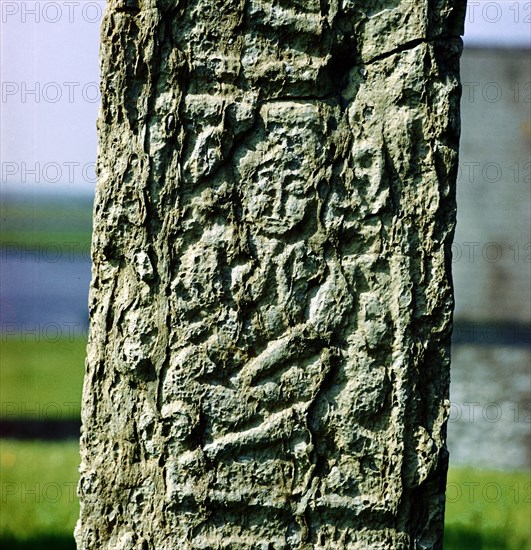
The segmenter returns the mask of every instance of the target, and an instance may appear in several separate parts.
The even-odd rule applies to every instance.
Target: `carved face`
[[[267,161],[256,167],[256,171],[252,181],[251,191],[247,205],[246,220],[251,221],[267,233],[282,234],[293,228],[303,219],[309,204],[313,201],[312,194],[311,182],[304,181],[284,166],[277,166]]]
[[[303,220],[308,210],[315,203],[315,187],[314,176],[318,170],[321,145],[316,138],[316,126],[320,127],[320,117],[317,106],[311,103],[291,102],[270,103],[261,113],[266,133],[265,139],[260,141],[256,148],[247,152],[240,160],[238,168],[242,179],[246,181],[246,185],[242,186],[246,191],[243,201],[245,212],[245,219],[264,232],[270,234],[282,234],[292,229]],[[285,124],[288,119],[295,120],[295,124]]]

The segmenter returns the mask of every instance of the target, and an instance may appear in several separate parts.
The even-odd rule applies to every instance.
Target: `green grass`
[[[79,512],[79,507],[76,491],[78,477],[79,453],[77,441],[69,442],[25,442],[9,440],[0,440],[1,493],[0,512],[0,547],[5,548],[68,548]]]
[[[54,259],[58,257],[70,258],[71,255],[77,254],[90,259],[91,236],[90,232],[61,231],[21,230],[19,231],[2,231],[0,238],[0,246],[4,247],[6,257],[16,257],[16,255],[24,255],[24,258],[29,257],[30,252],[37,249],[43,259]]]
[[[8,248],[12,254],[16,247],[38,247],[59,246],[66,251],[72,250],[79,254],[86,254],[90,247],[92,223],[92,199],[85,197],[72,197],[68,199],[57,196],[51,197],[43,196],[36,199],[32,197],[6,197],[0,206],[0,246]],[[43,254],[53,254],[53,250],[45,248]]]
[[[28,419],[47,420],[59,418],[72,419],[79,418],[86,342],[83,338],[66,338],[57,342],[49,341],[32,341],[32,336],[27,336],[27,341],[22,341],[22,335],[7,337],[1,335],[0,348],[0,417],[7,419]]]
[[[455,468],[449,470],[447,489],[445,541],[445,548],[453,550],[531,550],[531,472],[511,472],[485,471],[468,468]]]

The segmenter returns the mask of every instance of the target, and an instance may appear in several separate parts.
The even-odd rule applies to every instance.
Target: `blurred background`
[[[0,179],[0,465],[1,469],[0,544],[4,548],[74,548],[72,533],[79,509],[76,494],[80,403],[87,325],[87,299],[90,276],[90,240],[96,142],[95,122],[99,100],[98,67],[99,28],[105,1],[0,1],[0,78],[1,84]],[[469,1],[462,61],[462,131],[458,183],[458,225],[452,252],[456,301],[448,446],[450,453],[445,545],[446,549],[531,549],[531,156],[531,2],[506,0],[497,2]]]

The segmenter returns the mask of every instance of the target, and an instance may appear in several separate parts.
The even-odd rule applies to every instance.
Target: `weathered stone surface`
[[[449,336],[453,303],[449,277],[459,125],[458,64],[464,2],[357,1],[110,0],[102,28],[103,97],[99,124],[100,146],[93,246],[94,266],[90,305],[91,327],[84,392],[81,481],[81,517],[76,532],[79,548],[138,549],[203,548],[353,548],[440,548],[446,468],[445,428],[448,412]]]

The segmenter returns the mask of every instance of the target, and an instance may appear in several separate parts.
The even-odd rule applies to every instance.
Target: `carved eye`
[[[174,131],[175,127],[175,119],[174,115],[170,114],[166,117],[165,124],[165,128],[167,133],[171,133]]]

